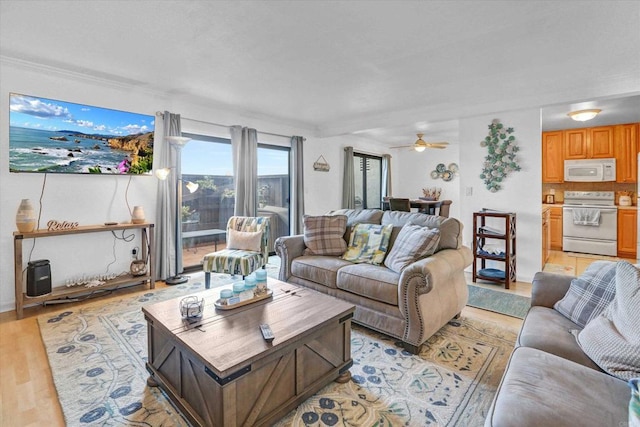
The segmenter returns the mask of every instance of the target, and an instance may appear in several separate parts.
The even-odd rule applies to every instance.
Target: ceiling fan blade
[[[436,145],[427,143],[427,148],[446,149],[446,146],[442,145]]]
[[[393,149],[396,148],[413,148],[414,146],[412,143],[411,145],[397,146],[388,147]]]

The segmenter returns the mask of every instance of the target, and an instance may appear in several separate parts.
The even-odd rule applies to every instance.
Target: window
[[[226,225],[230,217],[234,215],[235,195],[231,139],[184,133],[192,139],[182,148],[181,155],[182,189],[181,211],[182,215],[182,253],[184,270],[200,269],[202,259],[205,254],[224,248],[226,244]],[[290,177],[289,168],[290,148],[258,143],[258,162],[257,215],[269,217],[271,226],[269,244],[269,250],[273,251],[273,244],[277,237],[289,235],[290,201]],[[197,184],[196,190],[192,184]]]
[[[290,148],[259,143],[257,152],[258,156],[258,187],[257,191],[258,197],[257,215],[268,217],[270,221],[269,251],[274,253],[274,243],[277,237],[290,235],[290,172],[289,168],[290,160]]]
[[[359,153],[354,153],[354,158],[355,204],[355,209],[381,209],[382,199],[382,158],[375,156]]]
[[[190,134],[184,134],[192,139],[183,147],[181,152],[182,194],[181,210],[182,214],[182,230],[183,264],[185,270],[199,268],[203,257],[207,253],[224,248],[226,243],[226,224],[234,212],[234,190],[232,152],[230,139]],[[192,192],[194,187],[188,183],[197,184],[197,189]]]

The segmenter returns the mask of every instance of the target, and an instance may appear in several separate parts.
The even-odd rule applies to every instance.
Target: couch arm
[[[537,272],[534,277],[532,283],[532,287],[531,306],[539,306],[552,308],[556,302],[562,299],[568,290],[571,282],[575,277],[555,273],[541,272]]]
[[[417,261],[410,265],[401,273],[398,291],[399,305],[407,326],[403,338],[405,342],[418,346],[428,339],[431,335],[462,310],[467,301],[468,293],[464,269],[472,263],[473,259],[471,251],[468,247],[463,246],[457,249],[449,249],[443,250],[431,256]]]
[[[304,235],[295,235],[293,236],[285,236],[277,238],[275,242],[275,251],[281,260],[281,264],[279,272],[279,280],[283,281],[287,281],[291,275],[291,264],[294,259],[303,255],[306,246],[304,242]]]

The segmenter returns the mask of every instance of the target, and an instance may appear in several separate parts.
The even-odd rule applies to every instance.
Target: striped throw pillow
[[[588,322],[600,314],[609,304],[613,300],[616,290],[616,262],[610,261],[597,261],[590,264],[581,276],[573,279],[567,292],[563,298],[554,304],[554,309],[581,327],[584,328]]]
[[[616,265],[616,293],[614,299],[600,315],[587,324],[583,330],[577,335],[577,340],[586,355],[605,371],[614,376],[627,381],[640,376],[640,269],[625,261],[619,261]]]
[[[418,260],[433,254],[440,240],[440,231],[437,229],[433,229],[410,224],[406,224],[402,228],[397,237],[390,251],[384,261],[384,265],[388,268],[400,274],[404,268]]]
[[[347,216],[343,215],[329,215],[317,216],[303,215],[304,233],[303,239],[306,246],[305,255],[327,255],[340,256],[347,250],[347,244],[343,237],[346,229],[347,220]]]

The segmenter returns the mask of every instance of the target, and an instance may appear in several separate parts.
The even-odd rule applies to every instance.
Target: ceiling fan
[[[413,148],[415,151],[420,152],[424,151],[427,148],[432,148],[445,149],[449,142],[426,142],[421,138],[425,135],[419,132],[417,135],[418,139],[412,145],[408,145],[391,147],[389,148]]]

